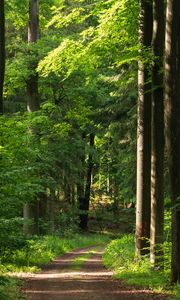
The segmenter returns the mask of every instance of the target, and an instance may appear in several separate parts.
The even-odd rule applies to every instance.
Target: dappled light
[[[81,267],[81,269],[77,271],[74,270],[74,262],[85,253],[87,253],[87,249],[83,251],[83,249],[78,251],[72,251],[71,253],[67,254],[60,259],[61,263],[63,262],[63,268],[61,264],[57,265],[58,259],[57,259],[48,265],[48,272],[46,272],[46,266],[39,274],[35,274],[30,277],[27,282],[25,292],[27,299],[38,300],[47,299],[51,300],[60,299],[123,299],[134,299],[133,295],[138,299],[143,299],[144,295],[148,299],[158,299],[158,295],[148,290],[128,288],[121,284],[119,280],[113,279],[113,272],[108,270],[103,267],[101,258],[103,251],[96,250],[94,249],[91,257],[86,259]],[[152,293],[153,298],[150,297]],[[70,261],[68,258],[70,256]]]

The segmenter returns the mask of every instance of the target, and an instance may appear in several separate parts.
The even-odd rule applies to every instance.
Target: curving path
[[[105,269],[102,264],[101,258],[103,250],[95,250],[93,254],[84,263],[79,271],[75,266],[74,260],[88,253],[93,248],[83,248],[85,249],[76,250],[58,258],[42,269],[41,273],[31,275],[27,280],[25,289],[25,293],[28,300],[82,300],[114,300],[139,299],[137,300],[146,299],[151,299],[155,300],[160,299],[167,299],[167,296],[158,295],[148,290],[139,289],[139,290],[132,287],[127,287],[120,281],[112,278],[112,272]]]

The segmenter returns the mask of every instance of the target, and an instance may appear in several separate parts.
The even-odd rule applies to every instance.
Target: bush
[[[132,235],[125,235],[120,238],[111,242],[106,249],[103,258],[104,264],[108,267],[112,268],[115,272],[115,277],[118,278],[125,279],[128,284],[138,285],[149,288],[155,290],[161,290],[167,287],[169,275],[169,270],[165,269],[164,271],[152,270],[148,255],[140,259],[135,258],[134,253],[135,253],[134,236]],[[165,259],[169,260],[170,253],[167,251],[166,254]],[[169,266],[165,260],[165,267]]]
[[[20,287],[20,283],[17,279],[5,276],[0,275],[0,299],[3,300],[16,300],[25,299],[20,295],[19,291]]]

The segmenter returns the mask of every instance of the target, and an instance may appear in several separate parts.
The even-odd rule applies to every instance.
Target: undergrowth
[[[73,263],[72,264],[73,269],[80,270],[83,266],[86,261],[92,256],[93,252],[94,251],[89,251],[87,252],[82,255],[81,255],[74,259]]]
[[[24,299],[20,292],[20,286],[21,288],[20,280],[18,280],[15,278],[7,276],[0,275],[0,299],[3,300],[19,300]]]
[[[105,266],[114,270],[115,276],[117,278],[125,280],[127,284],[132,285],[142,286],[146,288],[151,289],[157,292],[167,292],[168,290],[172,292],[169,282],[170,268],[170,247],[165,244],[164,250],[165,252],[165,262],[163,271],[157,270],[152,269],[148,257],[146,256],[141,259],[135,259],[134,254],[135,245],[134,244],[134,236],[131,234],[127,235],[123,235],[118,239],[112,241],[107,247],[103,256],[103,261]],[[178,287],[177,286],[174,290],[177,297],[179,297]]]
[[[91,234],[87,235],[79,234],[74,234],[74,237],[69,238],[54,236],[35,237],[27,241],[26,247],[14,251],[10,255],[5,254],[4,259],[2,256],[0,263],[0,300],[18,300],[22,298],[19,292],[19,281],[13,277],[6,276],[8,273],[15,272],[35,272],[39,270],[41,266],[47,263],[52,260],[56,257],[74,249],[84,247],[107,244],[110,240],[110,237],[108,235],[98,234]],[[79,261],[77,265],[81,265],[84,261]]]

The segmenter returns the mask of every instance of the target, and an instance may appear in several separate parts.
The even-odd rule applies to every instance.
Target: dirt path
[[[105,269],[102,264],[101,258],[102,254],[102,250],[97,250],[86,260],[80,270],[77,269],[74,261],[89,253],[90,248],[77,250],[58,258],[48,265],[38,274],[33,274],[27,280],[25,291],[28,300],[82,300],[107,300],[146,299],[167,299],[167,297],[158,295],[146,290],[138,290],[133,288],[125,287],[123,283],[112,278],[112,272]]]

